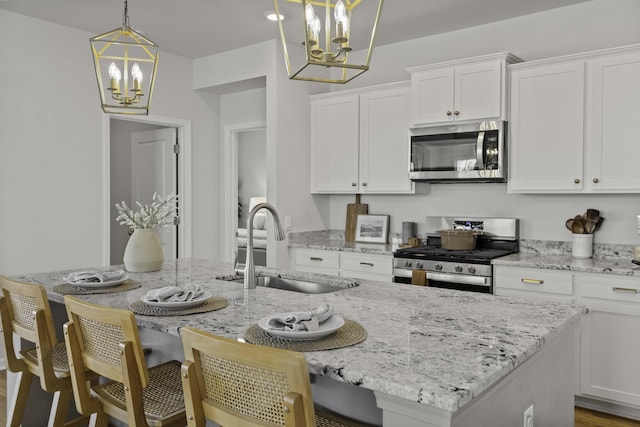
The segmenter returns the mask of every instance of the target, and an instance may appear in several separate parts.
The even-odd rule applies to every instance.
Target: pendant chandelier
[[[369,69],[370,61],[377,27],[384,0],[273,0],[282,42],[287,70],[290,79],[331,83],[346,83]],[[282,17],[298,15],[299,19],[288,20]],[[355,50],[358,54],[356,59],[352,57]]]
[[[95,69],[100,95],[102,110],[107,113],[148,115],[156,75],[158,56],[158,46],[153,42],[130,27],[129,22],[127,0],[125,0],[122,26],[109,32],[94,37],[90,39]]]

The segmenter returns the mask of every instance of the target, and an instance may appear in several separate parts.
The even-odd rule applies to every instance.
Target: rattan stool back
[[[185,327],[180,329],[185,357],[182,367],[182,381],[189,427],[203,427],[208,419],[222,426],[247,427],[271,426],[302,427],[327,426],[362,426],[337,417],[325,418],[314,409],[308,368],[304,354],[287,350],[239,342],[210,334],[192,327]]]
[[[128,310],[115,309],[85,302],[75,297],[67,295],[64,300],[70,322],[64,325],[65,340],[70,361],[73,389],[78,411],[85,415],[95,414],[97,426],[107,426],[109,415],[131,426],[186,426],[183,397],[180,379],[180,361],[170,361],[148,369],[146,364],[134,314]],[[86,375],[93,372],[110,380],[99,385],[88,386]]]
[[[14,390],[14,396],[7,412],[7,426],[20,426],[28,403],[29,391],[34,376],[39,377],[41,389],[54,394],[49,419],[49,426],[61,426],[70,424],[65,422],[72,396],[72,387],[64,342],[58,342],[55,331],[52,314],[45,288],[41,285],[26,283],[0,276],[0,313],[5,363],[10,372],[18,374],[19,379]],[[13,342],[13,334],[33,344],[32,348],[21,350],[17,354]],[[74,423],[82,420],[77,419],[69,423]]]

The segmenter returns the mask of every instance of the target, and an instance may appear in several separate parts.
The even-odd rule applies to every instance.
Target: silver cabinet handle
[[[580,184],[580,179],[576,178],[575,180],[574,178],[574,183],[578,184],[579,182]]]
[[[446,115],[449,116],[453,115],[452,114],[452,112],[450,111],[446,111]]]
[[[522,283],[531,284],[544,284],[544,280],[527,278],[522,278],[521,281]]]
[[[362,187],[366,187],[367,185],[367,183],[365,182],[361,184],[364,186]]]
[[[460,112],[456,110],[455,112],[454,110],[454,115],[458,116],[459,114],[460,116]]]
[[[599,179],[597,178],[593,178],[593,182],[596,183],[600,182],[599,181]]]
[[[323,258],[317,257],[310,257],[310,260],[313,261],[323,261]]]
[[[352,187],[358,186],[356,185],[358,184],[354,182],[350,185],[352,185]]]
[[[365,262],[360,262],[360,265],[372,267],[375,265],[373,263]]]
[[[640,293],[640,292],[638,289],[632,288],[616,287],[612,287],[613,292],[628,293],[636,294]]]

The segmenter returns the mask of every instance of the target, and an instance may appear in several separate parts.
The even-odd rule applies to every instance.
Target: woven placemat
[[[142,285],[130,279],[129,279],[116,286],[103,288],[89,288],[71,285],[67,283],[57,285],[52,289],[56,292],[65,295],[76,295],[97,294],[121,292],[127,291],[138,288]]]
[[[246,341],[251,343],[302,352],[327,350],[351,346],[359,343],[365,340],[367,336],[366,330],[357,322],[350,320],[345,320],[345,324],[342,327],[332,334],[316,340],[303,341],[299,340],[292,340],[276,337],[263,330],[258,324],[252,325],[245,333],[244,337]]]
[[[224,308],[230,303],[224,298],[211,297],[205,302],[197,306],[173,309],[166,309],[149,305],[141,301],[132,302],[129,307],[135,314],[153,316],[169,316],[184,315],[208,312],[218,310]]]

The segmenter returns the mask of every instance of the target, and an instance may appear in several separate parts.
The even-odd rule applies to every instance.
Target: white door
[[[163,197],[177,193],[177,155],[174,151],[174,146],[177,142],[176,128],[164,128],[155,130],[132,133],[131,138],[131,173],[132,193],[131,207],[136,210],[136,200],[142,204],[151,204],[154,192]],[[166,228],[161,228],[157,230],[164,249],[164,255],[165,259],[177,258],[177,226]]]

